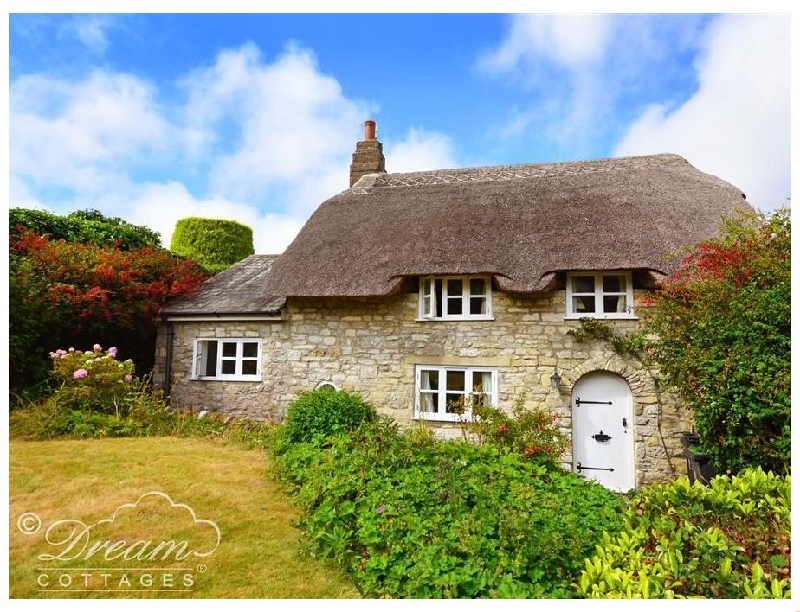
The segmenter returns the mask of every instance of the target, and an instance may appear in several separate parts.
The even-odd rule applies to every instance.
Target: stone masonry
[[[171,397],[173,406],[197,411],[206,410],[255,419],[280,421],[291,399],[325,381],[360,394],[403,426],[413,424],[416,364],[497,367],[499,408],[510,410],[515,398],[524,395],[526,404],[554,412],[563,431],[569,435],[571,424],[571,387],[582,375],[598,370],[616,373],[628,382],[634,401],[635,451],[638,487],[686,472],[685,460],[681,456],[680,432],[691,428],[691,414],[677,406],[676,398],[659,391],[654,376],[634,360],[621,358],[602,341],[578,342],[566,332],[580,326],[578,321],[565,320],[565,292],[561,290],[537,297],[493,293],[494,321],[417,321],[417,292],[381,298],[290,298],[283,321],[245,322],[174,322]],[[227,382],[191,379],[194,340],[198,338],[259,338],[262,343],[262,382]],[[166,326],[161,327],[158,340],[154,380],[163,382],[166,351]],[[461,435],[457,424],[430,424],[444,437]],[[562,377],[559,391],[552,390],[550,378],[556,365]],[[614,321],[619,330],[636,328],[637,321]],[[571,465],[570,454],[562,459]]]

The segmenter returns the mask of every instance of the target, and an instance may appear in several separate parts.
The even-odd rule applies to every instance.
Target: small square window
[[[488,277],[428,277],[422,279],[420,283],[419,304],[419,315],[421,319],[440,319],[463,320],[473,319],[484,320],[491,319],[491,287]]]
[[[573,273],[568,275],[567,289],[567,318],[578,318],[584,316],[596,318],[634,318],[633,309],[633,292],[630,272],[619,273],[600,272],[592,274],[580,273]]]

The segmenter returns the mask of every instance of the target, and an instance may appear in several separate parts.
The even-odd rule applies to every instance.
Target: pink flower
[[[118,351],[117,347],[110,347],[107,352],[112,358],[115,358],[117,355]]]
[[[128,382],[132,381],[133,378],[131,374],[127,374],[126,376],[125,374],[124,380]]]
[[[377,514],[382,514],[385,512],[385,508],[382,506],[378,506],[376,510]]]
[[[93,347],[93,350],[98,352],[101,351],[102,351],[102,349],[101,345],[96,343]]]
[[[87,370],[83,368],[78,368],[73,374],[73,378],[75,379],[79,379],[84,378],[88,376],[88,372]]]
[[[63,354],[59,357],[62,359],[66,359],[68,356],[67,354]]]

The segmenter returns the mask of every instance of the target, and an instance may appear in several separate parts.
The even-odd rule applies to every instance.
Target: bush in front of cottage
[[[399,433],[397,424],[384,417],[328,439],[324,447],[305,442],[277,447],[273,467],[277,476],[290,482],[303,515],[298,524],[308,539],[308,548],[315,557],[335,559],[352,577],[361,594],[370,597],[431,598],[516,598],[575,597],[571,585],[581,574],[585,557],[593,553],[605,529],[620,529],[624,498],[582,477],[527,460],[511,450],[490,443],[474,444],[461,440],[437,441],[422,427]]]
[[[288,405],[283,431],[284,442],[299,443],[305,442],[321,444],[330,437],[339,433],[352,431],[364,422],[374,422],[377,418],[376,408],[365,401],[360,395],[342,390],[321,389],[301,394]]]
[[[646,489],[637,494],[626,513],[624,528],[616,535],[606,534],[596,554],[586,561],[586,568],[576,586],[582,596],[594,598],[790,598],[790,476],[777,476],[757,468],[744,470],[734,477],[718,476],[707,487],[682,477],[669,484]]]

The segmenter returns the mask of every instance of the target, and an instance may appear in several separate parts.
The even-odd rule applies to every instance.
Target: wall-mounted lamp
[[[556,366],[553,373],[550,377],[551,385],[554,390],[558,390],[561,379],[561,377]]]

